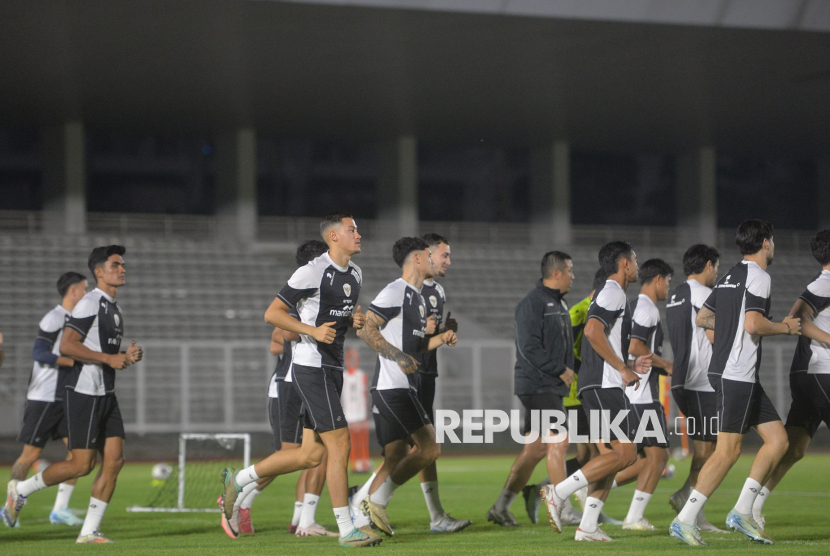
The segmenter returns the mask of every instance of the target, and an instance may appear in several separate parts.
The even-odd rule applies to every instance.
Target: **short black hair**
[[[735,241],[743,255],[751,255],[756,253],[762,249],[764,239],[771,240],[774,234],[774,228],[772,224],[763,220],[751,219],[741,223],[737,229]]]
[[[571,256],[561,251],[550,251],[544,255],[541,264],[541,273],[543,279],[549,278],[555,270],[562,270],[567,260],[572,260]]]
[[[686,276],[702,273],[705,268],[707,263],[711,262],[713,266],[720,260],[720,252],[714,247],[703,244],[696,244],[687,249],[683,257],[683,270]]]
[[[403,267],[405,261],[409,254],[415,251],[421,251],[429,248],[428,244],[423,238],[417,237],[403,237],[395,242],[393,249],[393,259],[399,267]]]
[[[598,258],[602,269],[606,274],[606,278],[616,273],[619,267],[618,263],[621,258],[630,259],[633,252],[633,247],[628,241],[614,241],[606,244],[600,249]]]
[[[328,251],[328,247],[323,241],[313,239],[305,242],[298,247],[296,253],[296,260],[298,267],[304,266],[305,265],[314,259],[320,256]]]
[[[95,269],[104,265],[111,255],[117,255],[123,256],[126,251],[125,247],[118,245],[95,247],[88,258],[88,267],[92,275],[93,282],[97,284],[97,278],[95,274]]]
[[[450,245],[449,241],[445,237],[435,233],[426,233],[423,237],[430,249],[443,243],[447,245]]]
[[[341,223],[343,219],[348,218],[352,218],[354,217],[350,214],[342,212],[334,212],[336,213],[331,213],[323,217],[320,223],[320,229],[321,237],[322,235],[325,239],[325,235],[329,228],[330,228]]]
[[[651,282],[658,276],[666,277],[673,276],[674,272],[673,268],[668,263],[661,259],[654,258],[646,261],[640,266],[639,273],[639,282],[644,285]]]
[[[598,290],[607,280],[607,276],[603,268],[599,268],[596,272],[594,277],[592,286],[592,290]]]
[[[827,265],[830,261],[830,230],[824,230],[817,233],[811,240],[811,248],[813,255],[818,262],[823,266]]]
[[[70,287],[87,280],[85,276],[77,272],[70,271],[61,275],[57,282],[57,290],[61,298],[65,297]]]

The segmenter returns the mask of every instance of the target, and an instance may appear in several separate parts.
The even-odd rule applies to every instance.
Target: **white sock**
[[[345,506],[346,507],[335,508],[333,509],[335,518],[336,520],[341,538],[349,534],[355,527],[351,518],[349,507]]]
[[[751,478],[747,478],[743,487],[737,503],[734,508],[738,513],[746,515],[751,515],[753,506],[758,494],[762,490],[762,485],[758,482]]]
[[[373,503],[378,504],[383,506],[387,506],[394,492],[400,485],[395,484],[389,476],[374,493],[370,494],[370,499]]]
[[[555,491],[558,496],[563,499],[567,499],[573,494],[582,488],[588,486],[588,482],[583,473],[582,470],[577,470],[576,472],[555,486]]]
[[[317,506],[321,496],[308,493],[304,495],[303,507],[299,524],[299,527],[304,528],[311,527],[315,522]]]
[[[503,489],[496,502],[494,506],[496,510],[500,512],[509,511],[512,504],[514,500],[518,495],[507,489]]]
[[[424,482],[420,484],[430,515],[431,521],[438,521],[445,513],[440,501],[438,490],[438,481],[431,481],[429,482]]]
[[[762,515],[762,511],[764,504],[769,496],[771,492],[767,487],[762,487],[762,488],[755,500],[752,507],[752,511],[753,517],[757,517]]]
[[[595,532],[598,526],[598,519],[605,503],[600,499],[589,496],[586,500],[585,506],[583,510],[583,515],[579,527],[582,531],[589,532]]]
[[[235,508],[241,508],[244,501],[250,495],[252,491],[255,491],[258,485],[254,482],[255,483],[250,483],[244,486],[241,493],[239,493],[235,502]]]
[[[108,505],[109,504],[93,497],[91,497],[87,513],[81,530],[79,536],[83,537],[99,530],[101,522]]]
[[[371,485],[378,473],[374,472],[367,482],[361,486],[359,490],[352,496],[350,503],[351,511],[353,515],[357,515],[361,513],[360,508],[360,503],[368,496]]]
[[[625,522],[631,523],[643,518],[645,509],[653,495],[642,491],[635,490],[632,500]]]
[[[700,512],[708,498],[698,491],[693,489],[685,505],[679,514],[677,518],[679,522],[689,525],[696,525],[698,513]]]
[[[60,483],[52,511],[57,512],[68,508],[70,499],[75,487],[65,483]]]
[[[240,509],[251,509],[256,497],[260,495],[263,492],[255,487],[243,500],[240,505]]]
[[[612,484],[611,489],[619,488],[617,487],[620,485],[618,485],[616,480],[614,480]]]
[[[290,524],[297,527],[300,521],[302,512],[303,504],[302,502],[295,501],[294,506],[294,513]]]
[[[371,522],[369,517],[363,513],[359,508],[354,516],[353,521],[355,528],[361,528],[370,525]]]
[[[235,477],[236,482],[240,487],[244,487],[251,483],[255,482],[261,478],[258,475],[255,470],[255,465],[248,466],[249,467],[239,471]]]
[[[42,471],[27,480],[18,482],[17,487],[18,494],[27,497],[36,492],[47,488],[47,485],[43,482],[42,475]]]

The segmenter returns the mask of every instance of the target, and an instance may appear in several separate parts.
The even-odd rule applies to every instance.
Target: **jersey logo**
[[[676,294],[671,295],[671,299],[668,304],[667,302],[666,308],[670,308],[682,305],[684,302],[685,304],[685,298],[681,299],[680,301],[676,301],[675,298],[676,298]]]
[[[729,281],[730,277],[731,279],[731,275],[727,275],[722,283],[717,286],[719,288],[736,288],[740,286],[740,283],[734,284],[730,284]]]
[[[350,284],[347,283],[343,285],[343,290],[346,296],[349,297],[351,294],[352,289]]]
[[[422,318],[425,316],[425,309],[423,305],[419,305],[419,309],[420,315]]]
[[[430,303],[432,306],[433,307],[437,307],[437,300],[436,296],[432,295],[429,298]]]
[[[113,315],[114,321],[116,326],[120,326],[120,318],[118,314],[117,313]]]

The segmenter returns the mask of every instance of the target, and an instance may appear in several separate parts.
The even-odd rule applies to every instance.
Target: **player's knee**
[[[775,453],[782,457],[788,451],[789,447],[789,442],[786,436],[782,436],[774,438],[771,442],[771,446]]]
[[[621,471],[627,468],[636,463],[637,459],[637,454],[636,450],[622,450],[618,452],[617,451],[613,452],[617,455],[617,471]]]
[[[432,463],[437,460],[440,455],[441,450],[440,445],[436,443],[432,443],[424,448],[423,453],[428,465]]]
[[[326,452],[324,448],[318,449],[315,445],[315,448],[310,450],[304,450],[301,455],[301,461],[300,463],[303,469],[308,469],[317,467],[322,463],[325,452]]]
[[[107,467],[110,472],[116,474],[121,470],[125,462],[123,454],[116,457],[109,459],[107,463]]]

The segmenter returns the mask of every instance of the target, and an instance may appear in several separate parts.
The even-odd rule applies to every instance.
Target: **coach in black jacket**
[[[571,257],[563,252],[551,251],[543,257],[541,266],[542,278],[535,288],[516,307],[516,357],[514,391],[525,407],[524,434],[530,432],[532,410],[564,410],[562,398],[568,395],[574,376],[573,336],[568,308],[563,299],[574,277]],[[506,526],[517,525],[509,509],[516,496],[524,488],[538,463],[550,453],[547,461],[549,476],[554,484],[566,478],[564,458],[569,442],[543,443],[540,435],[535,441],[526,445],[514,463],[502,493],[487,514],[487,520]]]

